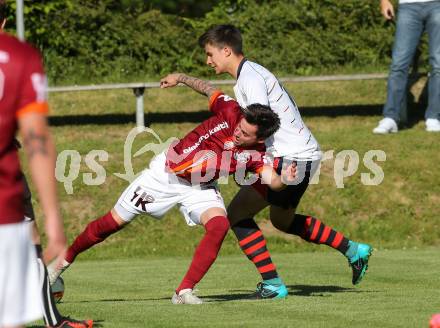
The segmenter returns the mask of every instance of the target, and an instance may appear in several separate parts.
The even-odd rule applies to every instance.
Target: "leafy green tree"
[[[220,0],[206,0],[202,1],[196,0],[181,0],[177,1],[173,0],[150,0],[145,2],[152,8],[158,9],[165,13],[178,15],[185,17],[200,17],[211,10]]]
[[[43,0],[37,1],[25,0],[25,14],[26,38],[43,51],[49,76],[52,82],[65,81],[69,83],[83,81],[116,81],[152,78],[174,71],[182,71],[208,77],[213,73],[205,64],[204,54],[197,44],[197,38],[209,27],[216,24],[234,24],[243,32],[245,54],[281,75],[299,74],[316,74],[323,70],[334,70],[342,66],[358,67],[360,71],[366,66],[384,66],[389,63],[394,32],[394,26],[383,21],[376,2],[353,0],[221,0],[202,1],[184,0],[180,1],[164,0]],[[11,1],[11,19],[16,4]],[[426,54],[421,60],[427,63]]]

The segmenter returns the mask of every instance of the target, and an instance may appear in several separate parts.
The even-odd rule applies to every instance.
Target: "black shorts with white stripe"
[[[268,203],[286,209],[297,207],[310,182],[311,174],[316,165],[319,164],[319,161],[294,161],[279,157],[274,159],[274,167],[278,175],[280,175],[282,170],[283,165],[289,165],[293,162],[295,162],[297,166],[297,177],[294,184],[289,185],[284,189],[280,191],[273,191],[266,184],[262,184],[260,179],[251,186],[268,202]]]

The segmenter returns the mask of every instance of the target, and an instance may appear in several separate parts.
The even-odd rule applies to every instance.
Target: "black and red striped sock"
[[[307,241],[317,244],[325,244],[333,248],[339,250],[344,256],[348,249],[349,245],[349,240],[342,233],[338,232],[325,224],[319,220],[310,216],[306,216],[299,214],[295,214],[294,220],[288,232],[292,234],[297,235]]]
[[[239,242],[239,244],[242,250],[246,255],[254,264],[261,275],[262,279],[265,280],[273,279],[278,277],[275,265],[272,262],[270,254],[266,246],[266,241],[260,229],[253,219],[245,219],[233,226],[232,229],[236,236]]]

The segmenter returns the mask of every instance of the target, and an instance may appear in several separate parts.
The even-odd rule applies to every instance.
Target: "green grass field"
[[[427,327],[430,314],[440,312],[439,289],[440,220],[438,214],[440,197],[439,148],[440,134],[426,133],[422,117],[425,108],[417,103],[412,105],[410,127],[394,135],[377,136],[370,133],[381,117],[381,108],[385,98],[386,80],[292,84],[287,86],[297,101],[306,123],[311,129],[325,152],[333,151],[335,157],[341,150],[355,150],[359,155],[359,166],[355,174],[343,180],[344,188],[337,188],[334,176],[334,158],[323,162],[319,183],[310,186],[300,204],[298,212],[315,216],[353,239],[371,243],[376,250],[366,280],[358,287],[351,286],[350,271],[344,258],[326,247],[307,244],[298,238],[278,232],[267,219],[268,211],[262,211],[257,217],[279,271],[291,291],[288,300],[277,302],[244,300],[245,295],[253,291],[258,280],[257,272],[241,253],[233,235],[229,233],[222,248],[221,257],[198,287],[206,304],[199,307],[173,306],[170,302],[171,295],[184,273],[202,233],[200,228],[188,228],[176,208],[159,221],[142,216],[122,231],[80,256],[76,264],[65,274],[66,296],[60,308],[64,313],[77,317],[91,317],[104,327],[174,327],[178,326],[223,327],[235,326],[244,327]],[[78,175],[73,182],[73,194],[67,194],[63,184],[59,184],[61,205],[69,242],[92,220],[109,210],[128,184],[113,174],[124,172],[123,155],[124,142],[135,121],[134,111],[135,101],[130,91],[52,94],[50,98],[52,110],[52,123],[58,151],[77,150],[81,157]],[[172,136],[181,137],[207,115],[207,99],[183,87],[170,90],[147,90],[145,96],[146,120],[164,141]],[[369,172],[363,162],[364,153],[375,148],[386,152],[386,162],[378,162],[384,173],[384,180],[378,187],[361,184],[361,174]],[[93,186],[84,184],[84,174],[97,175],[85,163],[85,157],[91,150],[106,150],[109,160],[100,162],[107,175],[104,183]],[[238,189],[231,181],[220,188],[227,204]],[[132,160],[136,172],[147,166],[152,155],[148,153]],[[133,153],[148,142],[156,142],[150,135],[135,139]],[[34,199],[38,218],[41,224],[41,213],[38,202]],[[423,80],[413,91],[417,100]]]
[[[285,254],[277,253],[274,258],[289,290],[289,297],[284,300],[249,300],[245,298],[253,291],[259,275],[245,256],[220,256],[198,288],[205,305],[171,305],[170,297],[183,275],[189,262],[190,257],[150,257],[131,259],[92,261],[78,261],[64,275],[66,287],[65,295],[59,308],[64,313],[74,314],[78,317],[95,319],[98,327],[292,327],[426,327],[432,313],[440,312],[440,302],[438,295],[440,264],[438,260],[439,248],[431,248],[423,250],[410,250],[376,251],[370,261],[370,268],[364,280],[356,287],[351,285],[351,273],[344,258],[336,252],[328,252]]]

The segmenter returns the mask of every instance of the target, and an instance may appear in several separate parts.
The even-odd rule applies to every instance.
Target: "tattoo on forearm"
[[[24,137],[23,142],[29,159],[33,158],[34,155],[39,154],[46,156],[48,155],[47,144],[47,136],[42,134],[37,134],[32,128]]]
[[[196,91],[209,97],[214,93],[217,89],[210,84],[209,82],[182,74],[179,78],[179,82],[183,83],[190,87]]]

